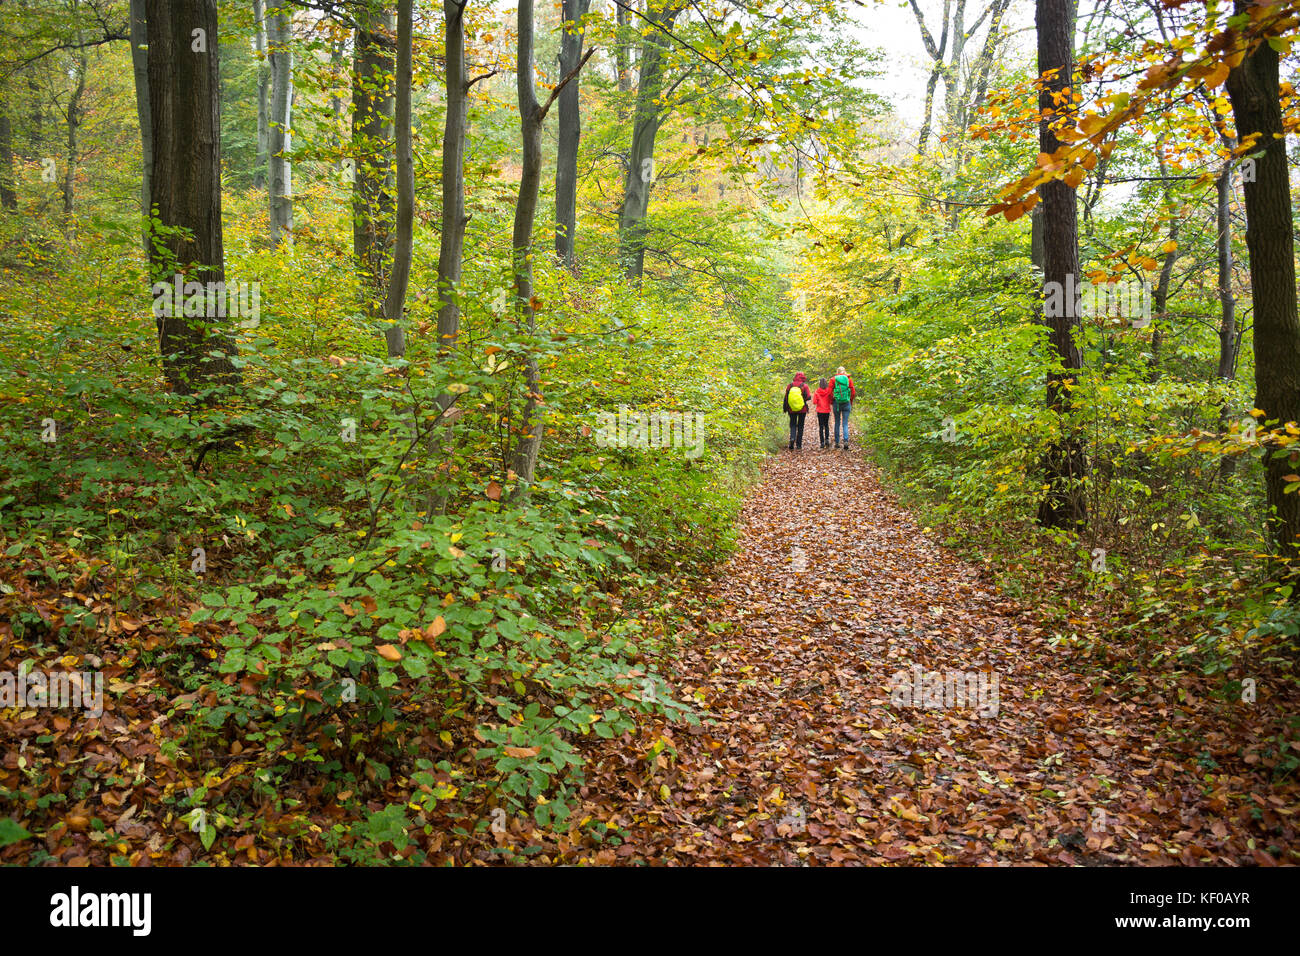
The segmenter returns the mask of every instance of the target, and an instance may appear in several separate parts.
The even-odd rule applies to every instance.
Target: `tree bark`
[[[253,0],[255,22],[254,43],[258,58],[258,117],[256,155],[253,183],[255,189],[266,188],[269,150],[269,127],[271,71],[270,61],[267,54],[267,32],[264,0]]]
[[[292,242],[293,217],[291,168],[287,153],[291,148],[292,101],[293,97],[292,8],[282,0],[273,1],[267,10],[267,36],[271,78],[271,109],[268,128],[270,239],[273,246],[278,247],[281,242]]]
[[[1279,55],[1268,43],[1262,43],[1228,74],[1227,87],[1239,138],[1255,137],[1255,175],[1243,183],[1247,222],[1246,238],[1249,251],[1253,309],[1253,338],[1255,361],[1256,407],[1264,411],[1264,422],[1284,424],[1300,420],[1300,324],[1298,320],[1292,212],[1279,87]],[[1300,495],[1284,493],[1285,476],[1295,469],[1290,456],[1273,454],[1265,451],[1265,482],[1270,528],[1279,552],[1286,557],[1300,557]],[[1248,14],[1252,5],[1244,0],[1236,0],[1235,9],[1239,14]]]
[[[414,185],[411,116],[413,0],[397,0],[396,115],[395,131],[397,174],[396,242],[384,309],[388,324],[385,334],[389,358],[405,355],[403,312],[408,287],[413,255]]]
[[[153,151],[151,171],[152,197],[161,231],[151,238],[151,280],[170,283],[176,274],[203,283],[224,282],[220,144],[220,96],[216,0],[146,0],[149,92]],[[240,378],[231,361],[237,350],[226,330],[204,317],[187,317],[175,308],[172,316],[158,316],[159,341],[164,373],[170,389],[186,395],[205,385],[236,383]]]
[[[1046,405],[1060,417],[1062,436],[1048,449],[1043,463],[1044,477],[1048,488],[1038,510],[1038,521],[1046,527],[1079,529],[1086,521],[1086,498],[1081,484],[1088,468],[1082,439],[1068,418],[1072,405],[1070,386],[1077,378],[1083,362],[1076,336],[1081,321],[1074,294],[1059,296],[1060,309],[1044,309],[1044,319],[1050,331],[1051,348],[1063,367],[1047,374]],[[1039,75],[1055,71],[1040,94],[1040,150],[1052,155],[1061,145],[1050,125],[1057,113],[1054,96],[1061,99],[1061,110],[1071,109],[1070,93],[1074,68],[1073,40],[1075,21],[1075,0],[1036,0]],[[1057,179],[1040,187],[1043,228],[1044,283],[1068,291],[1074,289],[1079,279],[1077,206],[1074,189]]]
[[[72,227],[71,222],[75,201],[75,177],[79,154],[78,132],[82,118],[82,109],[81,102],[85,92],[88,55],[84,47],[79,53],[74,71],[76,80],[69,97],[66,115],[67,135],[66,140],[65,171],[62,184],[62,211],[66,231],[70,236]]]
[[[517,310],[530,337],[536,333],[536,316],[533,304],[532,235],[537,209],[542,160],[542,121],[544,113],[536,98],[534,79],[534,19],[533,0],[518,0],[518,45],[517,90],[522,136],[522,169],[512,236],[512,256]],[[530,348],[525,364],[526,399],[520,435],[513,458],[513,467],[519,482],[513,497],[526,498],[534,477],[543,433],[544,419],[540,411],[540,374],[535,348]]]
[[[140,127],[142,162],[141,203],[142,215],[145,221],[142,228],[142,246],[146,259],[150,253],[148,218],[151,210],[151,188],[152,144],[151,118],[149,98],[147,28],[145,0],[130,0],[130,38],[136,99],[137,116]]]
[[[533,238],[542,168],[542,125],[552,103],[576,83],[578,73],[587,58],[580,56],[562,76],[557,87],[545,104],[538,104],[534,79],[534,0],[518,0],[518,36],[517,91],[522,143],[522,169],[512,235],[512,258],[517,310],[530,340],[535,340],[537,326],[533,290]],[[535,341],[530,341],[525,367],[526,398],[520,437],[513,454],[513,468],[519,480],[511,499],[527,499],[534,478],[544,431],[544,401]]]
[[[557,255],[571,271],[576,267],[575,243],[576,231],[577,169],[581,130],[579,80],[575,77],[562,90],[558,99],[558,137],[555,180],[556,208],[555,248]],[[562,33],[559,60],[559,75],[564,77],[577,68],[581,61],[585,28],[577,24],[588,12],[590,0],[562,0]]]
[[[646,228],[644,221],[648,212],[653,171],[655,139],[662,121],[660,97],[663,89],[664,54],[666,49],[665,31],[670,30],[681,8],[671,5],[675,0],[668,0],[658,9],[647,8],[646,17],[657,29],[650,29],[643,42],[639,59],[639,72],[632,140],[628,155],[628,165],[619,219],[619,260],[628,278],[639,283],[644,273]]]
[[[919,135],[918,156],[926,153],[932,128],[934,95],[938,82],[945,72],[944,63],[949,31],[950,0],[945,0],[942,15],[942,28],[940,40],[936,41],[927,26],[924,16],[915,0],[910,0],[910,5],[918,24],[926,51],[933,61],[933,66],[927,81],[923,119]]]
[[[12,144],[12,128],[7,102],[0,102],[0,208],[10,211],[16,210],[18,205],[15,184],[14,158]]]
[[[1177,247],[1164,255],[1164,260],[1154,293],[1153,302],[1151,356],[1148,364],[1150,381],[1157,381],[1159,377],[1159,367],[1160,351],[1163,340],[1163,329],[1161,324],[1166,318],[1173,269],[1178,253]],[[1170,219],[1168,231],[1168,240],[1177,243],[1179,235],[1179,220],[1172,210],[1172,194],[1170,183],[1165,179],[1163,193],[1166,208],[1170,210]],[[1167,175],[1167,165],[1164,155],[1164,143],[1159,144],[1159,173],[1163,180]]]
[[[630,27],[630,20],[631,14],[627,8],[615,0],[615,6],[616,28],[619,35],[614,45],[614,56],[617,75],[617,88],[622,93],[630,93],[632,89],[630,54],[630,46],[625,36]]]
[[[1238,344],[1235,311],[1235,295],[1232,289],[1233,259],[1231,221],[1232,177],[1232,164],[1228,161],[1216,181],[1216,236],[1217,286],[1221,312],[1219,331],[1219,358],[1216,373],[1218,378],[1226,382],[1235,381],[1238,352]],[[1221,478],[1226,479],[1235,471],[1237,460],[1235,455],[1223,455],[1220,460],[1219,473]],[[1225,402],[1220,408],[1219,421],[1220,431],[1227,436],[1232,415],[1229,403]]]
[[[444,0],[445,27],[446,95],[445,127],[442,148],[442,226],[438,269],[440,304],[437,323],[440,355],[455,350],[460,322],[459,286],[463,265],[463,244],[467,220],[464,207],[464,151],[467,121],[468,85],[465,63],[464,11],[468,1]]]
[[[1226,164],[1216,182],[1216,229],[1217,289],[1221,311],[1219,334],[1220,345],[1217,377],[1229,382],[1235,378],[1237,361],[1237,333],[1235,313],[1235,297],[1232,287],[1233,258],[1231,216],[1232,182],[1231,164]]]
[[[381,0],[368,0],[357,12],[358,27],[355,32],[352,104],[352,151],[356,166],[353,187],[353,250],[367,315],[374,317],[381,315],[389,267],[393,208],[394,100],[391,90],[391,77],[394,70],[394,21]]]

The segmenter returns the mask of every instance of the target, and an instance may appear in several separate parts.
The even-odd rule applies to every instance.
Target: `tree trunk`
[[[397,180],[396,244],[383,313],[388,323],[385,333],[389,358],[405,355],[403,312],[409,281],[413,255],[414,177],[411,119],[412,77],[412,36],[413,0],[398,0],[396,68],[396,120],[395,129]]]
[[[282,0],[272,3],[267,12],[267,38],[271,77],[271,110],[268,127],[270,236],[273,248],[284,242],[292,242],[293,219],[291,169],[287,153],[291,148],[291,122],[293,91],[292,18],[291,8]]]
[[[1043,229],[1044,283],[1066,292],[1056,297],[1060,308],[1043,310],[1053,350],[1063,369],[1047,374],[1046,404],[1060,417],[1062,435],[1048,450],[1043,463],[1047,490],[1038,510],[1039,523],[1054,528],[1080,528],[1086,521],[1086,500],[1081,482],[1088,468],[1082,439],[1068,417],[1072,405],[1069,384],[1077,378],[1083,362],[1076,336],[1081,321],[1074,294],[1070,294],[1079,280],[1077,207],[1074,189],[1057,179],[1040,187]],[[1061,146],[1049,124],[1055,117],[1054,95],[1060,98],[1069,110],[1074,67],[1073,38],[1075,22],[1075,0],[1037,0],[1038,71],[1042,74],[1055,70],[1054,78],[1044,83],[1039,98],[1041,152],[1052,154]]]
[[[130,38],[136,98],[136,106],[141,138],[142,165],[141,204],[142,215],[145,220],[142,230],[142,247],[146,258],[150,255],[148,218],[151,210],[151,186],[152,146],[150,105],[149,98],[147,31],[145,0],[130,0]]]
[[[933,108],[935,92],[938,82],[945,72],[944,63],[949,31],[950,0],[945,0],[942,15],[942,28],[940,41],[935,40],[926,23],[924,15],[915,0],[910,0],[910,5],[921,33],[922,40],[928,54],[933,61],[933,65],[927,81],[923,119],[919,135],[918,155],[924,155],[927,150],[933,122]]]
[[[918,137],[918,146],[917,150],[918,156],[924,156],[927,150],[932,126],[932,119],[935,90],[942,72],[937,65],[931,72],[927,81],[924,105],[923,122]]]
[[[955,0],[951,33],[952,37],[952,45],[948,64],[945,70],[945,133],[952,133],[960,121],[962,109],[962,76],[965,45],[968,36],[964,25],[965,0]]]
[[[1253,309],[1253,337],[1255,360],[1256,407],[1264,411],[1264,421],[1283,425],[1300,419],[1300,324],[1297,307],[1292,211],[1279,89],[1279,55],[1268,43],[1262,43],[1228,74],[1227,87],[1239,138],[1255,137],[1255,175],[1243,183],[1247,220],[1246,240],[1249,251]],[[1272,513],[1269,524],[1279,551],[1286,557],[1300,556],[1300,495],[1284,494],[1285,476],[1295,469],[1288,456],[1266,453],[1266,496]],[[1252,5],[1244,0],[1236,0],[1237,14],[1249,14]]]
[[[42,156],[44,140],[44,124],[45,104],[43,100],[39,82],[33,77],[28,78],[28,88],[31,95],[31,106],[29,116],[28,158],[37,158]]]
[[[343,149],[341,132],[343,128],[344,106],[336,84],[331,91],[330,108],[332,119],[329,136],[330,150],[340,154]],[[331,78],[335,85],[344,72],[344,56],[349,43],[344,39],[340,39],[331,44],[330,62],[331,66]],[[340,157],[340,170],[347,168]]]
[[[1232,165],[1229,161],[1216,181],[1216,217],[1217,285],[1221,311],[1219,334],[1220,344],[1217,377],[1226,382],[1234,382],[1236,374],[1238,342],[1235,315],[1235,296],[1232,289],[1233,260],[1231,223]],[[1236,469],[1236,455],[1223,455],[1220,460],[1219,475],[1226,480]],[[1232,415],[1230,406],[1226,401],[1220,410],[1219,423],[1221,432],[1227,435]]]
[[[442,226],[438,269],[440,304],[437,324],[440,355],[454,350],[458,336],[460,315],[459,290],[463,261],[463,244],[467,219],[464,209],[464,150],[467,120],[468,83],[465,66],[464,13],[467,1],[444,0],[445,25],[446,107],[444,135],[442,147]]]
[[[352,151],[356,166],[353,187],[353,247],[366,313],[373,317],[381,314],[387,280],[393,213],[393,152],[394,100],[391,91],[391,76],[395,68],[393,44],[394,21],[381,0],[369,0],[357,12],[358,26],[355,32],[352,104]]]
[[[1219,330],[1220,347],[1217,374],[1220,379],[1230,381],[1235,378],[1237,361],[1237,333],[1235,317],[1235,298],[1232,288],[1233,261],[1231,219],[1232,177],[1231,164],[1225,164],[1224,169],[1216,181],[1216,216],[1217,288],[1221,309],[1221,318]]]
[[[536,333],[536,317],[533,305],[532,235],[537,209],[542,160],[541,126],[543,113],[535,95],[533,54],[534,32],[533,0],[518,0],[518,45],[517,89],[522,135],[522,169],[512,236],[512,256],[517,308],[530,337]],[[530,347],[525,365],[526,399],[520,435],[513,458],[513,468],[519,480],[514,497],[526,498],[535,473],[545,420],[540,412],[540,376],[535,347]]]
[[[12,144],[12,129],[7,102],[0,101],[0,208],[10,211],[16,210],[18,205],[15,184],[14,158]]]
[[[620,262],[627,276],[639,283],[644,271],[646,229],[644,220],[648,212],[653,169],[655,139],[662,120],[660,98],[663,87],[663,63],[666,41],[661,30],[651,29],[644,39],[641,50],[632,141],[629,151],[627,172],[619,220],[619,250]],[[647,9],[646,18],[666,31],[670,30],[681,8],[671,6],[672,0],[668,0],[659,10]]]
[[[1148,365],[1150,381],[1157,381],[1159,377],[1159,361],[1163,335],[1162,323],[1166,318],[1173,268],[1179,251],[1176,247],[1165,255],[1164,260],[1153,298],[1153,305],[1151,355]],[[1168,239],[1176,244],[1179,236],[1179,220],[1170,209],[1170,220],[1168,232]],[[1162,178],[1167,177],[1168,172],[1164,154],[1164,142],[1159,144],[1159,171]],[[1172,193],[1169,182],[1165,178],[1163,193],[1167,210],[1172,204]]]
[[[628,9],[619,2],[615,0],[615,12],[618,37],[614,45],[614,56],[617,75],[617,88],[622,93],[630,93],[632,89],[630,54],[630,45],[627,39],[627,34],[630,28],[630,19],[631,15]]]
[[[152,144],[151,189],[161,231],[151,238],[151,280],[169,284],[177,274],[202,283],[224,282],[224,256],[221,212],[220,97],[216,0],[146,0],[149,90]],[[185,316],[180,309],[172,309],[172,316],[158,316],[160,351],[168,387],[184,395],[206,385],[234,383],[240,379],[231,361],[236,346],[225,330],[201,316]]]
[[[74,87],[70,94],[66,113],[67,129],[65,164],[65,173],[62,185],[62,209],[65,225],[65,231],[70,235],[72,230],[71,219],[74,209],[75,197],[74,193],[76,168],[79,158],[78,129],[81,123],[82,113],[81,101],[85,91],[88,56],[84,47],[79,53],[74,71],[76,79]]]
[[[1165,254],[1164,261],[1153,296],[1153,304],[1151,354],[1148,365],[1150,382],[1158,381],[1160,373],[1159,364],[1164,335],[1163,327],[1160,323],[1167,320],[1168,304],[1173,269],[1178,253],[1176,249]],[[1177,217],[1171,217],[1168,232],[1168,239],[1177,242],[1179,234],[1179,223]]]
[[[1010,0],[994,0],[991,11],[990,24],[981,53],[973,66],[974,77],[974,94],[965,97],[961,128],[963,138],[966,131],[971,113],[982,105],[987,95],[990,76],[1001,34],[1002,21],[1010,4]]]
[[[575,77],[562,90],[558,99],[558,137],[555,180],[556,210],[555,252],[571,271],[575,268],[577,168],[581,129],[579,80]],[[577,22],[588,13],[590,0],[562,0],[563,28],[559,61],[559,75],[564,77],[577,68],[581,61],[585,30]]]
[[[253,184],[256,189],[266,188],[268,163],[271,68],[267,52],[267,33],[264,0],[253,0],[255,22],[254,41],[258,59],[258,119],[256,153]]]

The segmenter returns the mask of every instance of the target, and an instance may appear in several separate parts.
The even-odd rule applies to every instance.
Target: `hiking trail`
[[[627,844],[576,854],[598,864],[640,859],[653,864],[938,864],[1273,863],[1245,841],[1277,840],[1278,808],[1248,795],[1251,770],[1231,748],[1234,734],[1205,725],[1207,704],[1192,694],[1184,702],[1122,689],[1102,671],[1086,671],[1036,627],[1029,611],[999,594],[986,575],[937,544],[883,488],[860,451],[820,450],[814,447],[772,456],[742,510],[739,546],[711,589],[728,627],[720,634],[701,633],[682,649],[674,678],[678,699],[693,702],[705,722],[661,728],[678,756],[612,750],[598,761],[579,813],[629,830]],[[890,703],[898,671],[911,677],[913,665],[946,675],[983,676],[984,705],[929,707]],[[1206,754],[1242,773],[1208,794],[1201,763]]]

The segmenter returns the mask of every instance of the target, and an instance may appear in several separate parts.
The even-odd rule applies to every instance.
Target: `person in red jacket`
[[[832,398],[832,389],[825,378],[820,378],[818,390],[813,393],[813,402],[818,418],[820,448],[827,448],[831,444],[829,426]]]
[[[790,450],[801,449],[804,424],[808,406],[811,401],[811,394],[806,384],[806,376],[802,372],[796,374],[790,384],[786,387],[783,402],[783,409],[789,415]],[[796,396],[792,405],[792,395]]]

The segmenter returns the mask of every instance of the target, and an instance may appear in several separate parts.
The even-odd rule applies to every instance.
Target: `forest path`
[[[966,564],[932,541],[882,487],[861,453],[807,448],[773,456],[743,509],[737,552],[710,589],[729,628],[684,648],[674,678],[678,698],[694,702],[705,723],[661,728],[679,755],[614,752],[598,761],[582,813],[627,830],[628,843],[576,855],[595,862],[787,864],[1040,862],[1047,864],[1273,862],[1244,842],[1264,835],[1250,821],[1257,807],[1241,793],[1208,799],[1199,756],[1237,757],[1230,739],[1180,721],[1201,704],[1118,691],[1103,672],[1083,677],[1069,669],[1070,651],[1051,646],[1029,617]],[[977,700],[932,707],[890,702],[897,674],[915,666],[945,674],[974,674]]]

